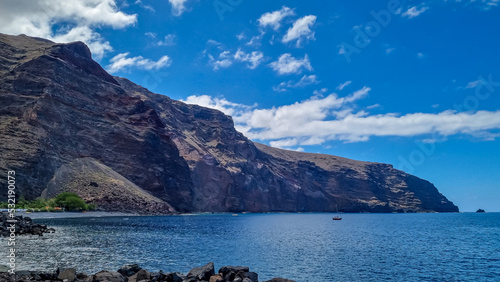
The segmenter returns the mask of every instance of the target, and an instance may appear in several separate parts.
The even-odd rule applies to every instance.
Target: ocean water
[[[79,272],[93,273],[103,269],[114,270],[127,263],[136,263],[151,271],[178,271],[186,273],[192,268],[213,261],[217,269],[226,265],[243,265],[258,273],[260,280],[282,277],[303,281],[379,281],[383,280],[402,281],[500,281],[500,213],[426,214],[344,214],[342,221],[332,221],[333,214],[311,214],[220,214],[149,217],[114,217],[63,219],[42,219],[36,220],[55,228],[58,232],[40,237],[17,237],[17,269],[36,270],[45,270],[57,267],[76,267]],[[0,239],[0,252],[7,254],[7,239]],[[1,255],[0,264],[7,264],[5,256]]]

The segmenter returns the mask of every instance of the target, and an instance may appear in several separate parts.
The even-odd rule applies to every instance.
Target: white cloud
[[[209,55],[209,64],[212,65],[213,69],[214,70],[218,70],[222,68],[226,68],[232,65],[233,62],[232,61],[230,57],[228,56],[229,52],[230,51],[225,51],[219,54],[219,59],[215,59],[212,55]]]
[[[156,39],[156,33],[150,32],[146,32],[145,34],[146,36],[151,38],[152,39]]]
[[[218,46],[222,45],[222,43],[212,39],[209,39],[207,42],[208,45]]]
[[[348,86],[353,82],[351,81],[347,81],[345,82],[340,84],[336,89],[340,91],[344,89],[344,88]]]
[[[134,24],[137,22],[137,15],[130,15],[121,11],[117,8],[115,0],[62,0],[42,1],[20,0],[4,0],[1,5],[0,14],[0,32],[10,34],[25,34],[31,36],[46,38],[55,42],[66,43],[72,41],[82,41],[88,45],[92,52],[95,58],[99,60],[106,52],[112,50],[109,42],[104,39],[95,29],[109,27],[116,29],[121,29]]]
[[[208,96],[203,97],[206,101],[202,105],[222,109],[225,113],[233,116],[237,129],[253,140],[270,141],[272,146],[285,147],[316,145],[320,145],[329,140],[340,140],[346,142],[361,142],[366,141],[373,137],[396,136],[406,137],[423,136],[431,134],[437,138],[444,138],[454,135],[467,135],[486,140],[492,140],[500,137],[498,133],[500,129],[500,111],[459,112],[448,110],[437,113],[409,113],[404,115],[389,113],[374,115],[364,111],[356,111],[356,102],[367,96],[371,88],[365,87],[345,97],[340,97],[335,94],[331,94],[325,97],[314,96],[307,100],[277,107],[260,109],[237,104],[233,107],[231,102],[224,99],[215,99]],[[199,98],[190,100],[201,100]]]
[[[86,26],[79,26],[71,29],[66,33],[58,34],[49,39],[55,42],[61,42],[65,43],[68,42],[81,41],[86,43],[90,49],[92,53],[94,58],[98,60],[102,58],[105,53],[113,50],[109,42],[103,40],[101,36]]]
[[[393,48],[387,48],[385,51],[387,55],[388,55],[395,51],[397,49]]]
[[[300,47],[304,41],[311,40],[315,39],[314,35],[316,34],[310,29],[316,21],[317,17],[313,15],[309,15],[295,21],[295,22],[291,28],[289,28],[286,34],[282,40],[283,43],[287,43],[292,41],[297,40],[296,45],[298,47]]]
[[[263,37],[264,33],[260,33],[259,35],[253,36],[252,37],[246,44],[248,46],[252,46],[256,47],[261,45],[261,41]]]
[[[277,92],[284,92],[288,90],[288,88],[301,88],[306,86],[321,83],[318,80],[316,75],[304,75],[299,81],[295,82],[294,80],[290,80],[286,82],[283,82],[278,85],[273,87],[273,90]]]
[[[176,41],[177,37],[175,34],[169,34],[165,36],[163,41],[158,41],[157,44],[159,46],[172,46],[176,45]]]
[[[379,104],[374,104],[369,106],[365,107],[368,109],[374,109],[379,108],[382,106]]]
[[[230,102],[224,98],[214,98],[208,95],[204,95],[196,96],[198,95],[193,95],[184,100],[180,101],[190,104],[194,104],[209,108],[216,109],[224,113],[224,114],[232,116],[237,115],[241,116],[241,113],[248,112],[257,105],[251,106]]]
[[[241,34],[236,35],[236,38],[241,41],[242,40],[246,38],[245,33],[243,32],[239,33]]]
[[[480,80],[476,80],[476,81],[469,82],[465,88],[467,89],[479,87],[477,86],[488,83]]]
[[[155,12],[155,10],[152,6],[148,5],[146,5],[140,0],[138,0],[134,3],[137,5],[138,5],[143,8],[151,12]]]
[[[246,53],[241,50],[242,49],[237,49],[239,50],[235,53],[234,57],[235,61],[246,62],[250,63],[247,65],[248,68],[253,69],[257,68],[260,64],[263,61],[264,57],[263,53],[259,51],[254,51],[251,53]]]
[[[163,56],[156,62],[149,59],[144,58],[141,56],[129,57],[129,53],[122,53],[117,55],[110,60],[110,64],[106,67],[110,73],[115,73],[119,71],[126,71],[126,70],[134,67],[139,69],[150,70],[158,70],[162,68],[169,67],[171,64],[171,59],[167,56]]]
[[[421,7],[414,6],[402,13],[402,16],[405,17],[410,18],[410,19],[418,16],[430,8],[424,5],[426,4],[422,5],[421,6]]]
[[[222,68],[226,68],[230,66],[235,62],[246,62],[249,69],[254,69],[258,67],[262,62],[264,60],[264,56],[262,52],[258,51],[254,51],[250,53],[246,53],[240,49],[233,55],[231,55],[231,52],[227,50],[220,53],[217,60],[212,55],[208,55],[210,65],[212,65],[214,70],[217,70]]]
[[[273,147],[281,148],[295,146],[299,143],[297,138],[290,138],[286,139],[282,139],[277,141],[271,141],[270,144]]]
[[[269,12],[262,15],[258,20],[260,26],[263,27],[269,26],[275,30],[279,29],[281,25],[281,21],[286,17],[295,15],[295,14],[294,10],[284,6],[283,5],[282,9],[273,12]]]
[[[186,10],[185,3],[188,1],[186,0],[168,0],[172,7],[172,14],[175,16],[179,16],[183,14]]]
[[[310,71],[314,70],[313,69],[308,58],[307,53],[303,59],[297,59],[287,52],[279,57],[278,61],[275,61],[269,64],[277,73],[281,75],[296,74],[300,74],[304,68],[305,69]]]

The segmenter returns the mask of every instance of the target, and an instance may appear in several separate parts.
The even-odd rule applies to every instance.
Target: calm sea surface
[[[332,221],[332,214],[242,214],[235,216],[227,214],[150,217],[115,217],[64,219],[36,219],[56,229],[58,233],[37,237],[18,237],[17,246],[18,269],[44,270],[67,266],[76,267],[78,271],[92,273],[105,269],[114,270],[127,263],[138,263],[142,267],[153,271],[162,270],[166,272],[177,271],[186,273],[193,267],[203,265],[212,260],[217,268],[227,265],[243,265],[258,273],[261,281],[277,276],[303,281],[378,281],[382,280],[405,281],[500,281],[500,213],[489,213],[483,214],[466,213],[462,214],[343,214],[343,221]],[[0,239],[2,254],[7,254],[7,239]],[[6,264],[5,255],[1,255],[0,264]]]

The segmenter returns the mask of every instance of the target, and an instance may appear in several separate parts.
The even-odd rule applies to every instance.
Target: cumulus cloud
[[[423,13],[429,9],[430,8],[424,5],[426,4],[424,4],[419,7],[415,6],[411,7],[404,12],[402,14],[403,17],[412,18],[416,17]]]
[[[163,40],[157,40],[157,34],[152,32],[146,32],[145,35],[153,40],[156,40],[155,45],[160,46],[167,46],[167,47],[176,45],[177,37],[175,34],[167,34],[164,38]]]
[[[183,14],[186,10],[185,3],[188,1],[186,0],[168,0],[172,7],[172,14],[175,16],[179,16]]]
[[[397,49],[395,48],[387,48],[385,51],[386,54],[388,55],[395,51]]]
[[[347,81],[345,82],[340,84],[336,89],[340,91],[344,89],[344,88],[348,86],[353,82],[351,81]]]
[[[117,55],[110,60],[110,64],[107,66],[107,70],[111,73],[115,73],[119,71],[125,71],[131,68],[134,68],[146,70],[158,70],[162,68],[169,67],[171,64],[171,59],[167,56],[163,56],[156,62],[149,59],[144,58],[141,56],[129,57],[129,53],[122,53]]]
[[[309,15],[295,21],[295,22],[291,28],[290,27],[282,40],[283,43],[291,42],[296,40],[296,47],[300,47],[304,41],[312,40],[316,39],[314,38],[315,33],[310,29],[316,21],[317,17],[313,15]]]
[[[249,111],[257,105],[251,106],[230,102],[224,98],[214,98],[208,95],[193,95],[184,100],[180,100],[188,104],[194,104],[218,110],[228,115],[233,116],[237,115],[241,117],[241,114]]]
[[[146,10],[150,11],[151,12],[155,12],[155,10],[151,5],[147,5],[145,4],[140,0],[136,0],[135,3],[137,5],[138,5]]]
[[[212,66],[214,70],[218,70],[222,68],[226,68],[232,65],[233,63],[232,59],[230,55],[230,51],[224,51],[219,54],[218,59],[215,59],[212,55],[208,55],[209,59],[209,64],[212,65]]]
[[[307,53],[303,59],[298,59],[294,57],[289,53],[284,53],[286,54],[281,55],[278,60],[271,63],[270,64],[274,71],[281,75],[295,74],[299,74],[305,69],[311,71],[313,70],[311,65]]]
[[[110,27],[116,29],[120,29],[137,23],[137,16],[124,13],[117,8],[115,0],[62,0],[42,1],[20,0],[3,0],[0,12],[0,32],[11,34],[25,34],[31,36],[46,38],[53,41],[63,43],[74,41],[83,41],[89,46],[95,58],[99,60],[108,51],[112,50],[110,43],[103,38],[96,30],[97,28]]]
[[[288,90],[288,88],[301,88],[306,86],[321,83],[318,80],[316,75],[304,75],[299,81],[295,82],[294,80],[290,80],[286,82],[283,82],[278,85],[273,87],[273,90],[277,92],[284,92]]]
[[[231,51],[227,50],[220,53],[217,59],[213,55],[208,55],[209,59],[209,64],[212,65],[213,69],[216,70],[223,68],[226,68],[232,65],[236,62],[246,62],[249,69],[254,69],[258,67],[262,63],[264,59],[264,54],[260,51],[254,51],[250,53],[247,53],[239,49],[233,54],[231,54]]]
[[[396,136],[406,137],[423,136],[429,134],[441,138],[459,134],[472,136],[489,140],[499,137],[500,123],[500,111],[459,112],[452,110],[446,110],[439,113],[410,113],[403,115],[394,113],[376,114],[371,114],[362,110],[357,110],[356,102],[368,95],[371,90],[368,86],[340,98],[335,92],[325,97],[317,96],[292,104],[269,108],[262,108],[250,107],[238,104],[233,107],[231,102],[224,99],[216,99],[209,96],[193,96],[187,100],[205,106],[220,109],[228,115],[232,115],[238,130],[253,140],[269,141],[272,146],[281,147],[320,145],[330,140],[338,140],[346,142],[361,142],[366,141],[373,137]],[[203,99],[203,103],[197,102]]]
[[[295,14],[294,10],[289,8],[283,5],[282,9],[275,11],[266,13],[261,16],[258,20],[258,22],[261,27],[265,27],[270,26],[272,29],[277,30],[280,28],[282,20],[287,17],[295,15]]]
[[[263,37],[265,33],[264,32],[260,32],[260,34],[251,37],[251,39],[244,45],[248,46],[252,46],[257,47],[261,45],[261,42]]]
[[[156,43],[159,46],[175,46],[176,44],[177,36],[174,34],[167,34],[164,38],[164,40],[161,40]]]
[[[465,86],[466,89],[475,88],[481,85],[483,85],[487,84],[487,82],[483,80],[478,80],[470,82]]]
[[[237,61],[244,62],[248,62],[247,67],[251,69],[254,69],[258,67],[262,61],[263,61],[264,57],[263,53],[259,51],[254,51],[250,53],[244,53],[241,49],[237,49],[239,50],[235,53],[234,58]]]

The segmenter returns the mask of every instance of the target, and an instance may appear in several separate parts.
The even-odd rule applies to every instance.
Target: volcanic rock
[[[356,161],[335,156],[287,151],[252,142],[234,128],[232,118],[219,111],[173,100],[164,95],[156,94],[126,79],[111,76],[92,59],[88,47],[80,42],[57,44],[44,39],[0,34],[0,175],[7,175],[7,171],[16,170],[17,194],[29,200],[42,196],[49,197],[64,191],[76,192],[87,202],[93,202],[103,209],[154,213],[189,212],[296,212],[303,211],[332,212],[338,207],[341,212],[457,212],[458,208],[444,196],[429,182],[384,164]],[[0,184],[6,188],[6,179],[1,177]],[[0,198],[5,201],[5,193]]]

